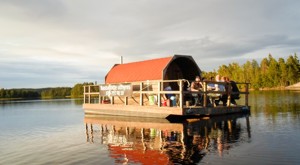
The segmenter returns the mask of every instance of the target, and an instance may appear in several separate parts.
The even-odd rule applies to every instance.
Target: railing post
[[[180,89],[179,100],[179,104],[180,108],[183,108],[183,82],[182,84],[183,80],[180,80],[180,84],[179,91]]]
[[[86,86],[84,86],[84,93],[83,91],[84,97],[84,105],[86,102],[86,88],[85,90]]]
[[[100,92],[100,85],[98,85],[99,89],[99,104],[101,104],[102,100],[102,98]]]
[[[157,99],[158,107],[161,107],[161,92],[160,94],[161,90],[161,83],[162,82],[158,81],[158,92]]]
[[[203,101],[203,107],[207,107],[207,84],[204,80],[203,84],[204,82],[204,88],[203,93],[204,91],[204,95],[203,98],[204,96]]]
[[[88,87],[88,102],[90,105],[91,101],[90,103],[91,99],[90,88],[90,84]]]
[[[140,106],[143,106],[143,92],[142,94],[143,88],[143,82],[141,82],[140,85]]]
[[[114,103],[114,96],[111,96],[111,100],[110,98],[111,102],[111,105],[115,104]]]
[[[128,105],[128,98],[129,97],[125,96],[125,105]]]

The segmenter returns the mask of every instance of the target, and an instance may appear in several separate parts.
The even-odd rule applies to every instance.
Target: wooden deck
[[[248,106],[236,105],[238,106],[231,106],[229,107],[225,106],[207,107],[201,107],[203,106],[196,107],[184,108],[183,111],[182,115],[185,116],[194,116],[192,115],[199,116],[214,116],[230,114],[239,113],[249,113],[250,111],[250,107]]]
[[[234,106],[228,107],[224,106],[210,107],[194,106],[182,108],[178,107],[167,107],[145,106],[123,105],[98,104],[84,104],[83,107],[85,114],[100,114],[105,115],[126,116],[143,117],[166,118],[169,116],[182,116],[186,117],[201,116],[213,116],[230,114],[237,113],[250,113],[250,107],[246,106]]]
[[[108,115],[125,116],[146,117],[165,118],[169,116],[170,114],[175,115],[182,115],[182,110],[178,107],[166,107],[146,106],[126,105],[119,105],[113,104],[115,105],[107,104],[84,104],[83,107],[85,114],[101,114]]]

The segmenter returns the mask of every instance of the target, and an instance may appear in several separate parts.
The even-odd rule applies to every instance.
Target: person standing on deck
[[[202,90],[203,86],[201,82],[201,80],[200,76],[196,76],[195,81],[193,81],[191,85],[191,89],[189,90],[193,91],[197,91],[198,92]],[[202,94],[194,93],[192,93],[192,95],[194,98],[195,104],[194,102],[195,107],[197,104],[201,104],[202,102]]]

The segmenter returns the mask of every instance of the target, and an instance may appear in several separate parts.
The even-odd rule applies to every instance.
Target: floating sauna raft
[[[142,82],[138,85],[128,84],[116,84],[90,85],[84,87],[84,100],[83,109],[86,114],[96,114],[107,115],[128,116],[145,117],[166,118],[169,116],[182,116],[186,117],[203,116],[212,116],[239,113],[249,113],[250,109],[248,105],[248,83],[236,83],[239,85],[245,85],[245,91],[239,91],[240,95],[245,95],[238,100],[237,99],[238,105],[231,106],[229,103],[228,106],[219,105],[217,106],[208,104],[212,94],[221,93],[219,94],[227,93],[230,97],[230,91],[226,92],[208,91],[206,89],[207,83],[204,83],[205,85],[204,91],[197,92],[193,92],[203,95],[204,99],[204,103],[203,106],[197,106],[189,105],[192,92],[188,91],[182,90],[167,91],[159,90],[161,85],[165,83],[178,83],[180,87],[188,81],[186,80],[170,80],[166,81],[152,81]],[[108,86],[114,86],[110,89],[120,89],[125,86],[129,86],[136,89],[132,91],[132,96],[108,96],[102,93],[107,92],[111,93],[114,92],[109,90]],[[175,100],[173,105],[168,106],[164,103],[163,96],[166,94],[171,94],[175,95]],[[113,93],[126,93],[126,91],[118,91],[118,90]],[[108,91],[100,91],[105,87]],[[136,87],[140,85],[140,89]]]
[[[184,55],[174,55],[174,56],[124,64],[115,64],[105,77],[105,84],[84,86],[84,98],[83,109],[86,114],[100,114],[107,115],[130,116],[145,117],[166,118],[169,116],[182,116],[186,117],[199,116],[209,116],[249,112],[250,108],[248,105],[248,83],[237,83],[240,88],[240,93],[241,98],[238,102],[238,106],[220,106],[210,105],[208,100],[216,98],[210,97],[216,94],[234,94],[230,91],[224,92],[211,91],[207,90],[207,84],[212,83],[223,84],[220,82],[204,82],[204,87],[203,91],[193,92],[203,95],[204,101],[202,106],[190,106],[192,92],[187,89],[191,81],[197,76],[201,75],[201,71],[192,57]],[[168,100],[166,105],[164,98],[165,94],[170,94],[174,95],[172,101]],[[165,87],[171,87],[172,91],[165,91]],[[229,102],[230,97],[227,98]]]

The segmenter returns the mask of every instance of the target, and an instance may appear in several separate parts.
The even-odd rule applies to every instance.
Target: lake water
[[[8,101],[0,103],[0,165],[37,164],[165,164],[278,164],[300,164],[300,93],[295,91],[269,91],[267,92],[251,92],[249,99],[251,110],[251,115],[232,115],[200,120],[196,119],[174,123],[169,123],[165,120],[156,120],[152,119],[104,117],[85,116],[82,109],[82,102],[78,100],[45,100],[23,101]]]

